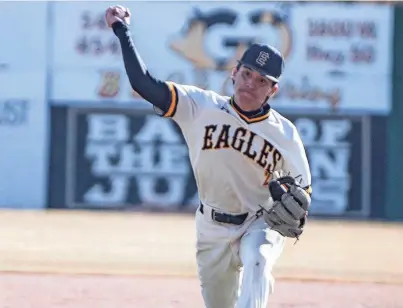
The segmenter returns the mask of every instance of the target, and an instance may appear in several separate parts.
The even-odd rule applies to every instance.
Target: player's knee
[[[244,275],[246,279],[243,281],[254,281],[254,282],[258,281],[260,286],[265,289],[268,294],[272,294],[274,292],[274,288],[275,280],[272,274],[272,266],[268,262],[268,260],[263,256],[265,255],[257,254],[252,258],[250,258],[248,263],[244,265]]]
[[[267,289],[269,290],[269,294],[272,294],[274,291],[274,282],[275,282],[274,278],[272,274],[272,265],[268,263],[268,260],[262,256],[257,256],[254,263],[250,265],[250,269],[254,278],[253,279],[258,281],[262,281],[263,284],[266,285]]]
[[[267,266],[266,261],[263,257],[257,256],[250,261],[249,267],[253,267],[252,266],[256,269],[263,272],[267,270]]]
[[[251,252],[244,262],[245,267],[253,268],[257,269],[263,272],[264,271],[270,271],[272,266],[268,260],[268,256],[260,249]]]

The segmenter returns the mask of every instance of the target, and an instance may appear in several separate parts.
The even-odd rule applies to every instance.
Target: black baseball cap
[[[281,75],[284,69],[284,59],[280,52],[272,46],[263,44],[253,43],[244,53],[242,57],[238,62],[243,65],[249,68],[258,72],[272,81],[277,82]]]

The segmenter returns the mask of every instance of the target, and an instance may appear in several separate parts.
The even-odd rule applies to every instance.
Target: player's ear
[[[278,90],[279,86],[278,87],[278,83],[276,83],[272,86],[271,91],[271,92],[270,96],[274,95]]]
[[[237,67],[234,67],[231,72],[231,77],[233,85],[235,82],[235,76],[238,70]]]
[[[278,90],[278,88],[279,88],[277,83],[273,84],[269,91],[267,98],[268,99],[275,95]]]
[[[275,83],[273,87],[273,94],[278,91],[279,85],[278,87],[278,83]]]

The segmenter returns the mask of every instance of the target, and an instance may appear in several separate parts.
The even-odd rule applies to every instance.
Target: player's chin
[[[252,94],[248,92],[244,91],[238,93],[238,98],[239,102],[238,103],[244,106],[251,105],[258,105],[257,101],[258,102],[259,100]]]
[[[245,101],[245,102],[252,101],[256,100],[255,96],[252,94],[246,91],[239,91],[238,96],[239,99]]]

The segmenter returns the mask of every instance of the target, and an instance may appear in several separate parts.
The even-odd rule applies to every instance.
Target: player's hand
[[[106,10],[105,15],[105,19],[108,26],[108,27],[112,27],[112,24],[119,21],[124,22],[128,25],[130,24],[130,18],[131,14],[128,8],[126,8],[120,5],[115,5],[117,6],[111,6]]]

